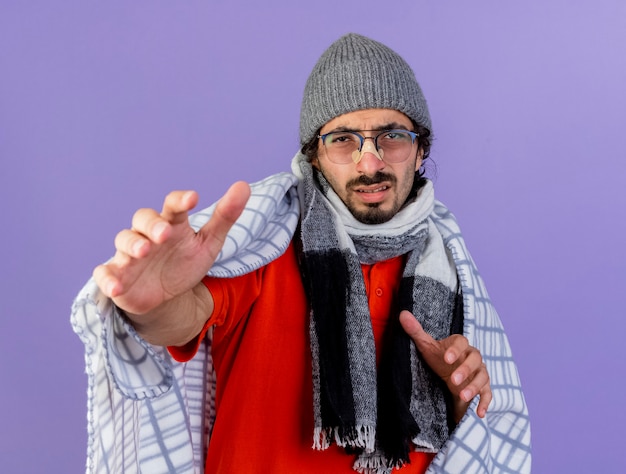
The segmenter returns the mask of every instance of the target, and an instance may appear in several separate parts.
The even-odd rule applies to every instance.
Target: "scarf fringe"
[[[328,427],[330,428],[316,427],[314,430],[313,449],[318,450],[323,450],[328,449],[333,442],[341,447],[346,447],[363,449],[367,453],[373,453],[375,449],[376,433],[376,428],[372,426],[359,425],[347,433],[337,427]]]
[[[417,451],[428,453],[437,453],[439,449],[430,442],[419,435],[412,439],[412,441]]]
[[[392,463],[379,451],[375,452],[376,453],[361,455],[356,459],[353,465],[353,470],[362,474],[390,474],[393,469],[400,468],[405,464],[402,462]]]

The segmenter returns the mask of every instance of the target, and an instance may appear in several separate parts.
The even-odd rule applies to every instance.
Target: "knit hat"
[[[410,66],[395,52],[383,44],[358,34],[350,33],[335,41],[321,56],[306,82],[300,116],[300,139],[302,146],[311,140],[319,128],[331,119],[346,113],[369,108],[386,108],[400,111],[416,122],[432,131],[430,117],[425,98]]]

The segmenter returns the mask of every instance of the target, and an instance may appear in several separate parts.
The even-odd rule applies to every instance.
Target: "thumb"
[[[406,309],[400,312],[400,323],[404,330],[411,338],[417,346],[420,351],[428,345],[430,345],[435,341],[433,337],[425,331],[420,323],[414,315]]]
[[[235,222],[242,212],[251,194],[251,190],[249,184],[243,181],[239,181],[230,186],[230,187],[218,202],[214,213],[219,217],[230,223],[229,228]]]
[[[204,238],[214,238],[222,242],[228,232],[243,211],[251,193],[250,186],[246,183],[241,181],[233,184],[222,197],[218,202],[210,219],[202,228],[199,233],[203,234]]]
[[[400,313],[400,324],[412,340],[427,364],[438,376],[443,377],[449,374],[449,370],[450,356],[446,354],[446,347],[444,343],[433,338],[430,334],[425,331],[420,323],[411,312],[405,310]]]

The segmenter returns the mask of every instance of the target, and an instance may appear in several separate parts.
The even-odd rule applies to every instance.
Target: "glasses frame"
[[[316,136],[322,140],[322,145],[326,148],[325,140],[329,135],[338,133],[345,134],[350,134],[359,138],[359,146],[356,151],[361,152],[366,139],[371,139],[377,152],[381,152],[378,143],[378,139],[381,135],[392,132],[405,133],[409,134],[411,137],[411,147],[416,143],[416,139],[420,136],[418,132],[411,131],[404,129],[387,129],[385,130],[360,130],[360,132],[348,130],[337,130]],[[364,136],[361,134],[366,132],[379,132],[374,136]],[[400,163],[407,160],[411,154],[410,152],[405,159],[397,162],[391,162],[394,163]],[[351,160],[344,163],[342,162],[339,163],[331,160],[337,164],[348,164],[354,160]],[[381,157],[380,159],[384,161]]]

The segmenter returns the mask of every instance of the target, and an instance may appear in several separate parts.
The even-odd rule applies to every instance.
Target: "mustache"
[[[349,181],[346,185],[347,188],[353,187],[361,185],[368,186],[378,184],[384,182],[389,182],[392,184],[396,184],[396,178],[394,175],[378,171],[374,176],[361,175]]]

